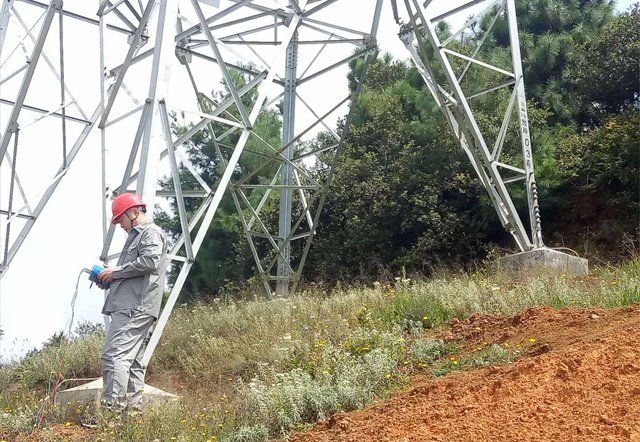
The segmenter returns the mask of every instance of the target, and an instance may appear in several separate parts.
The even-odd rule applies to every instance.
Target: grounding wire
[[[50,371],[46,393],[44,400],[34,418],[34,428],[32,432],[25,440],[27,440],[38,434],[44,420],[49,405],[54,401],[57,391],[63,380],[63,377],[61,372],[69,341],[71,337],[73,323],[75,315],[75,304],[79,289],[79,284],[83,273],[90,273],[89,269],[82,269],[78,276],[74,292],[71,302],[71,315],[65,327],[66,335],[63,328],[53,365],[54,369]]]

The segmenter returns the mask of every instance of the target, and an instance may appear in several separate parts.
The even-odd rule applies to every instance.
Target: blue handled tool
[[[97,277],[104,269],[105,268],[99,265],[94,265],[91,270],[85,269],[88,271],[89,275],[89,279],[92,283],[96,283],[97,286],[102,289],[108,289],[110,285],[109,283],[105,284],[97,280]]]

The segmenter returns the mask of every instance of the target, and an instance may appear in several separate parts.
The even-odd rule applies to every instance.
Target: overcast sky
[[[101,211],[102,191],[100,181],[100,152],[99,133],[96,129],[87,141],[79,155],[27,238],[4,278],[0,282],[0,326],[6,334],[0,342],[0,356],[4,361],[20,356],[33,347],[38,347],[55,332],[63,329],[71,314],[70,303],[74,292],[77,276],[81,269],[97,263],[101,248]],[[83,274],[75,309],[75,325],[80,321],[102,322],[100,311],[103,301],[103,292],[96,288],[90,289],[89,283]],[[397,36],[398,28],[392,17],[390,2],[386,1],[384,6],[378,38],[382,52],[390,52],[397,58],[404,59],[409,58]],[[358,18],[362,7],[357,7],[374,0],[363,0],[363,2],[343,1],[344,7],[349,9],[344,16]],[[3,130],[10,110],[7,106],[0,106],[0,120]],[[98,48],[87,48],[85,56],[94,63]],[[629,0],[620,0],[618,10],[625,10],[633,2]],[[121,244],[124,239],[124,232],[117,231],[116,242]],[[52,175],[45,175],[42,186],[46,184]],[[447,1],[448,9],[457,2]],[[73,36],[73,29],[65,31]],[[0,185],[6,185],[6,181],[0,181]],[[346,78],[343,86],[346,92]],[[458,17],[457,22],[465,18]]]

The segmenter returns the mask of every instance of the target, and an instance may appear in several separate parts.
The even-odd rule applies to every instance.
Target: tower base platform
[[[541,248],[515,254],[500,258],[498,258],[497,263],[498,270],[517,272],[524,271],[536,268],[543,269],[553,269],[563,273],[574,275],[584,275],[588,273],[588,260],[572,255],[548,248]]]
[[[79,405],[82,405],[83,409],[91,409],[98,410],[100,406],[100,402],[103,386],[102,377],[91,382],[64,390],[57,393],[55,398],[55,402],[59,410],[65,415],[75,413]],[[142,405],[144,410],[150,407],[158,407],[171,404],[177,402],[179,398],[178,396],[145,384]]]

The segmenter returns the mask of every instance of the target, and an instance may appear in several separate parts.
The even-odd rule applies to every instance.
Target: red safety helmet
[[[146,204],[142,201],[141,197],[136,194],[130,193],[126,193],[119,195],[113,200],[112,205],[112,224],[117,224],[120,217],[128,210],[134,207],[141,207],[146,208]]]

